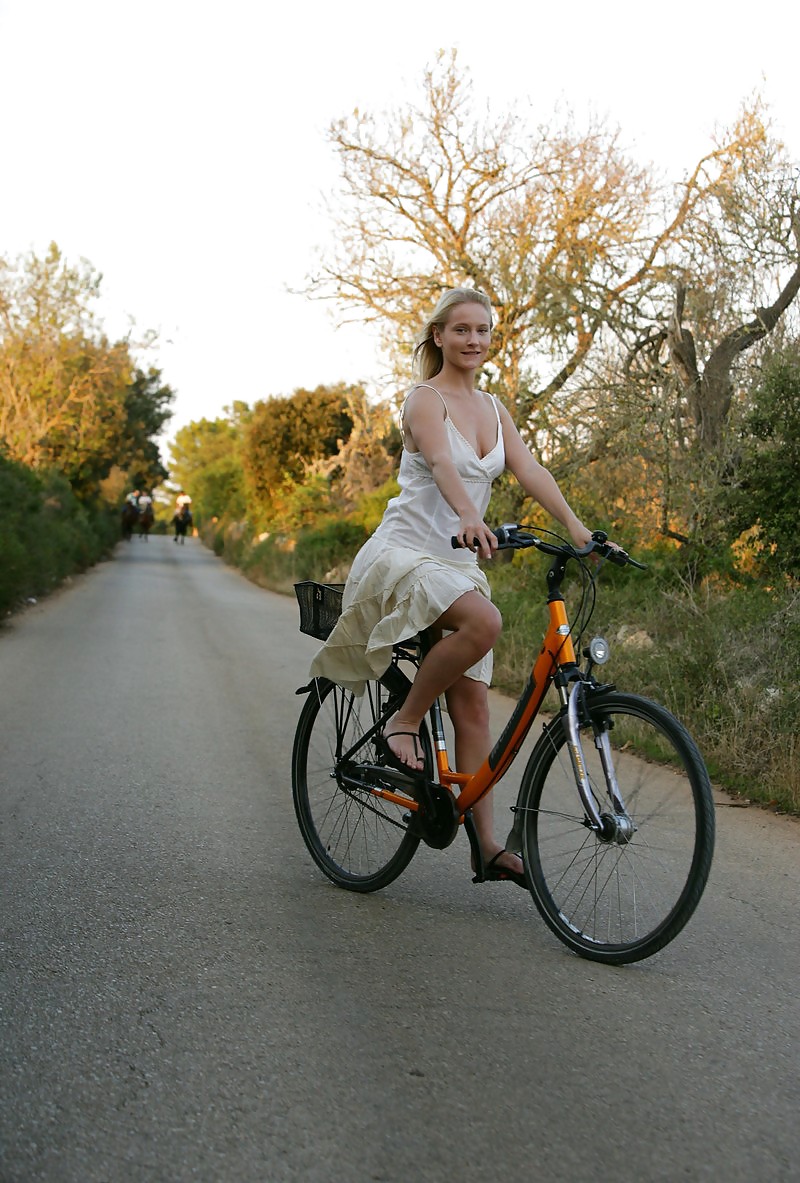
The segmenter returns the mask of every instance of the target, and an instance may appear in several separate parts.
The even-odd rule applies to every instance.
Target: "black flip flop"
[[[422,750],[420,738],[418,733],[409,731],[393,731],[387,736],[381,733],[375,737],[376,749],[383,763],[399,771],[409,775],[424,776],[424,754]],[[414,768],[397,757],[388,744],[388,738],[399,735],[412,736],[415,741],[415,757],[423,762],[423,768]]]
[[[509,868],[497,866],[497,860],[508,851],[502,849],[486,864],[482,881],[476,875],[472,882],[485,882],[510,881],[527,890],[528,888],[524,873],[517,872]]]

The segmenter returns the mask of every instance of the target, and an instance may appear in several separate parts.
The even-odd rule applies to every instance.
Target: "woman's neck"
[[[439,387],[445,389],[454,394],[472,395],[475,391],[476,372],[472,371],[464,371],[452,366],[445,364],[442,369],[431,381]]]

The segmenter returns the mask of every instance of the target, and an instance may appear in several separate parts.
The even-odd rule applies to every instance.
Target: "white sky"
[[[0,98],[3,176],[0,180],[0,254],[10,258],[56,241],[70,262],[85,257],[104,275],[102,312],[110,335],[125,333],[132,317],[138,330],[158,329],[161,344],[141,362],[158,364],[178,395],[168,435],[194,418],[216,418],[236,397],[248,401],[337,381],[379,382],[382,370],[370,334],[353,325],[338,330],[327,307],[287,292],[302,285],[329,230],[321,199],[337,185],[337,162],[324,134],[330,122],[355,108],[377,113],[419,96],[422,73],[440,49],[458,48],[460,66],[471,70],[477,104],[489,100],[497,116],[514,101],[529,106],[532,124],[549,120],[557,103],[610,118],[641,161],[653,161],[677,180],[709,146],[714,126],[732,122],[743,99],[759,88],[791,153],[800,161],[799,5],[789,0],[758,8],[740,1],[682,0],[648,6],[634,0],[554,5],[506,3],[345,0],[323,4],[316,0],[138,0],[0,0]]]

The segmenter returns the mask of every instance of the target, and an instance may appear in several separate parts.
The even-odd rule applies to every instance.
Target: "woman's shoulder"
[[[444,405],[444,399],[438,388],[427,382],[420,382],[412,385],[406,393],[404,401],[406,402],[413,396],[420,394],[421,396],[432,400],[437,399]]]
[[[403,418],[412,408],[420,408],[425,411],[438,407],[443,414],[444,419],[448,417],[448,408],[443,396],[437,388],[428,383],[422,382],[413,385],[407,392],[403,401],[402,410]]]

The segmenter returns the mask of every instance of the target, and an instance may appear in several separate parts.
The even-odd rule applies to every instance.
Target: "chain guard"
[[[422,808],[410,818],[409,830],[433,849],[444,849],[452,843],[458,833],[460,818],[453,794],[437,782],[417,781],[414,794]]]

